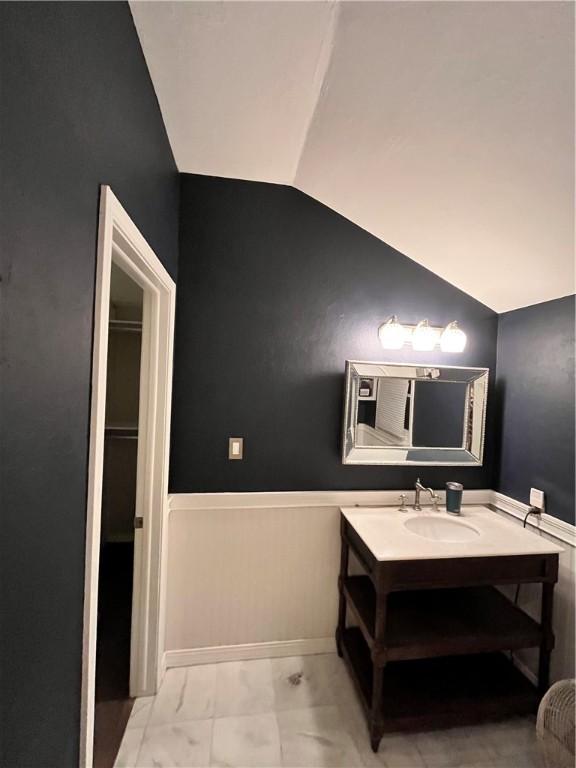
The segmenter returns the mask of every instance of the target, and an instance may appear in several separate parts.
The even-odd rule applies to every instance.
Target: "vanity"
[[[550,656],[554,643],[552,628],[553,589],[557,579],[559,546],[515,524],[488,506],[463,505],[461,515],[453,516],[437,505],[439,495],[417,483],[418,493],[410,510],[405,506],[403,493],[400,506],[341,508],[341,558],[339,578],[339,610],[336,640],[338,653],[345,660],[367,713],[372,749],[376,752],[384,732],[449,727],[534,712],[549,683]],[[346,362],[346,385],[342,443],[342,464],[429,467],[481,467],[483,462],[489,369],[454,367],[418,363]],[[541,613],[535,622],[498,588],[531,583],[541,584]],[[536,686],[513,664],[512,652],[524,648],[539,648],[539,666]],[[420,490],[429,490],[435,506],[420,507]],[[435,470],[418,469],[424,478]]]
[[[560,547],[506,520],[486,506],[463,506],[462,515],[454,519],[444,511],[399,511],[397,507],[366,508],[352,507],[341,509],[341,560],[339,580],[339,612],[336,639],[338,652],[345,660],[367,713],[372,749],[376,752],[384,732],[446,727],[477,723],[484,720],[535,712],[541,695],[548,688],[550,655],[554,644],[552,628],[553,589],[557,578]],[[539,583],[543,586],[540,622],[533,620],[498,590],[496,586]],[[539,648],[538,686],[534,686],[514,665],[506,652],[533,647]],[[351,554],[361,573],[350,574]]]

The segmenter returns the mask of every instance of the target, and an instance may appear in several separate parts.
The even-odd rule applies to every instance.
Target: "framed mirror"
[[[342,462],[346,464],[369,465],[423,465],[482,466],[489,369],[403,363],[382,363],[347,361],[342,447]]]

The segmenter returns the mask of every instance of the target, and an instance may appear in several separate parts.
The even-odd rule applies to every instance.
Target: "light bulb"
[[[457,322],[455,321],[448,324],[442,333],[440,340],[440,347],[443,352],[457,353],[463,351],[466,345],[467,338],[465,333],[459,328]]]
[[[403,347],[406,339],[406,330],[398,321],[397,316],[392,316],[391,318],[380,326],[378,331],[379,339],[384,349],[399,349]]]
[[[434,349],[439,337],[439,331],[429,326],[428,320],[424,320],[418,323],[412,334],[412,338],[411,338],[413,349],[417,351],[430,351]]]

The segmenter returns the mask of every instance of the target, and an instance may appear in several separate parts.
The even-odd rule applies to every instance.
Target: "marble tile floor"
[[[136,700],[115,764],[115,768],[355,768],[364,766],[378,768],[542,768],[537,749],[533,718],[519,718],[493,724],[408,735],[385,735],[377,755],[372,753],[361,706],[344,665],[335,653],[320,655],[224,663],[168,670],[157,696]]]

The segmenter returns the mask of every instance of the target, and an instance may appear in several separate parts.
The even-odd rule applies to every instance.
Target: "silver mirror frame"
[[[482,466],[484,450],[486,414],[488,394],[489,369],[458,366],[450,366],[421,363],[359,361],[347,359],[345,373],[345,392],[342,434],[342,463],[348,465],[417,466],[460,466],[467,467]],[[458,380],[468,384],[466,395],[465,410],[466,415],[463,428],[463,447],[438,448],[416,447],[410,449],[410,454],[428,453],[432,450],[441,456],[442,460],[419,460],[397,459],[399,448],[389,447],[359,446],[355,444],[354,437],[357,419],[357,394],[355,390],[355,374],[359,376],[354,366],[383,366],[404,369],[408,367],[428,369],[432,368],[447,372],[458,371]],[[457,460],[457,454],[461,455],[463,451],[471,458],[467,461]],[[390,451],[390,458],[386,459],[383,454]],[[429,378],[423,375],[421,379]]]

